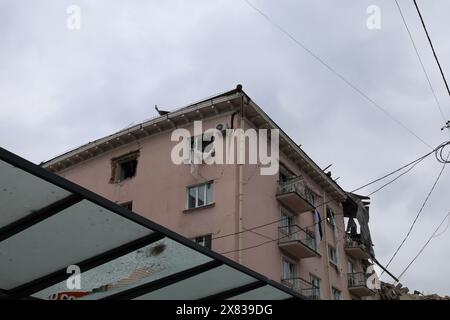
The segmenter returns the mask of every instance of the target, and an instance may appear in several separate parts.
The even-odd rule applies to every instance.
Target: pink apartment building
[[[238,262],[313,299],[367,299],[375,294],[367,280],[370,274],[365,271],[373,264],[374,255],[368,224],[368,198],[346,192],[270,119],[266,113],[239,87],[233,90],[168,113],[162,112],[160,116],[77,148],[42,164],[46,168],[172,230]],[[170,140],[173,129],[184,128],[192,132],[195,120],[201,120],[204,128],[279,129],[279,173],[275,175],[260,175],[261,164],[174,164],[171,158],[172,148],[178,143]]]

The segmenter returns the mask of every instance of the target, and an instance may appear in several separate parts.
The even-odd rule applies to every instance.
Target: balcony
[[[350,293],[358,297],[362,297],[375,295],[376,292],[370,289],[367,285],[367,275],[363,272],[359,272],[355,273],[349,273],[347,274],[348,278],[348,288]]]
[[[283,206],[298,214],[314,210],[314,196],[313,192],[309,189],[301,176],[284,181],[279,181],[278,183],[277,198]]]
[[[309,299],[314,300],[319,300],[320,298],[320,289],[304,279],[299,277],[294,277],[296,278],[282,279],[281,282],[282,284],[299,293]]]
[[[348,255],[354,258],[359,259],[365,260],[370,258],[371,257],[369,251],[364,243],[359,239],[358,235],[354,236],[346,235],[345,240],[345,250]]]
[[[314,235],[307,231],[296,225],[291,225],[289,226],[283,226],[279,227],[279,235],[278,242],[279,248],[297,258],[306,258],[319,256],[319,254],[316,250],[316,244]]]

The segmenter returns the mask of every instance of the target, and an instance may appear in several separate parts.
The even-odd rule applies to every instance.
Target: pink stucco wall
[[[238,184],[238,165],[200,165],[198,178],[190,174],[190,165],[174,165],[170,158],[171,150],[175,143],[170,141],[170,131],[145,138],[115,149],[58,173],[63,176],[117,203],[134,202],[132,210],[189,238],[211,233],[215,237],[237,232]],[[243,224],[245,229],[280,219],[281,205],[276,198],[278,175],[262,176],[255,165],[244,165],[244,191]],[[256,248],[242,251],[243,264],[277,281],[281,280],[282,271],[281,258],[286,255],[278,248],[277,240]],[[322,298],[330,299],[330,284],[328,280],[328,262],[326,258],[326,244],[323,240],[318,251],[322,256],[298,260],[298,275],[308,280],[311,273],[322,279]],[[214,206],[186,212],[186,187],[206,180],[214,180]],[[136,177],[117,183],[110,183],[111,173],[111,159],[138,150],[140,151]],[[340,231],[338,247],[340,259],[340,269],[338,273],[333,267],[329,267],[331,285],[342,291],[343,299],[349,299],[350,295],[347,289],[347,259],[344,249],[343,233]],[[254,231],[264,236],[251,232],[243,232],[243,248],[253,246],[278,237],[278,222]],[[236,250],[238,245],[237,235],[213,240],[212,249],[220,253]],[[299,167],[281,154],[280,161],[295,173],[303,175],[311,188],[318,194],[330,198]],[[342,208],[340,204],[331,201],[330,205],[334,210],[339,229],[345,230]],[[203,129],[215,127],[218,122],[230,122],[230,114],[203,121]],[[297,221],[300,226],[312,225],[314,221],[312,212],[307,212],[297,216]],[[326,222],[322,223],[327,233],[327,241],[335,246],[333,231]],[[233,252],[225,255],[232,259],[238,260],[238,252]],[[192,131],[192,123],[185,127]],[[326,216],[321,208],[321,216]]]

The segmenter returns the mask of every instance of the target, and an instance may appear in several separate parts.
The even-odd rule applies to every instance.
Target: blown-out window
[[[209,249],[211,249],[212,237],[211,233],[206,235],[200,236],[193,239],[193,241],[200,245]]]
[[[137,171],[138,160],[139,152],[133,152],[118,158],[112,159],[112,166],[111,183],[117,183],[132,178],[136,175]]]

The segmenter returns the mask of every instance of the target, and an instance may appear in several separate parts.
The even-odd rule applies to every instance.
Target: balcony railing
[[[316,256],[318,256],[315,239],[314,235],[310,232],[296,225],[291,225],[287,226],[279,226],[279,232],[278,243],[280,248],[290,253],[298,258],[306,258]]]
[[[362,272],[357,272],[355,273],[349,273],[347,274],[348,278],[348,288],[350,292],[351,293],[355,295],[360,297],[373,295],[376,293],[368,287],[367,284],[368,275],[366,273]]]
[[[304,180],[302,176],[297,176],[299,177],[292,178],[286,181],[278,181],[277,199],[285,206],[293,211],[297,213],[301,213],[310,211],[314,210],[314,193],[309,189]]]
[[[300,277],[294,277],[296,278],[283,279],[281,280],[282,284],[288,287],[306,297],[313,300],[319,300],[320,298],[320,289],[316,286],[315,286],[311,283]]]
[[[345,238],[345,249],[348,255],[358,259],[369,259],[370,257],[370,253],[367,247],[359,238],[353,237],[350,235],[346,235]]]

